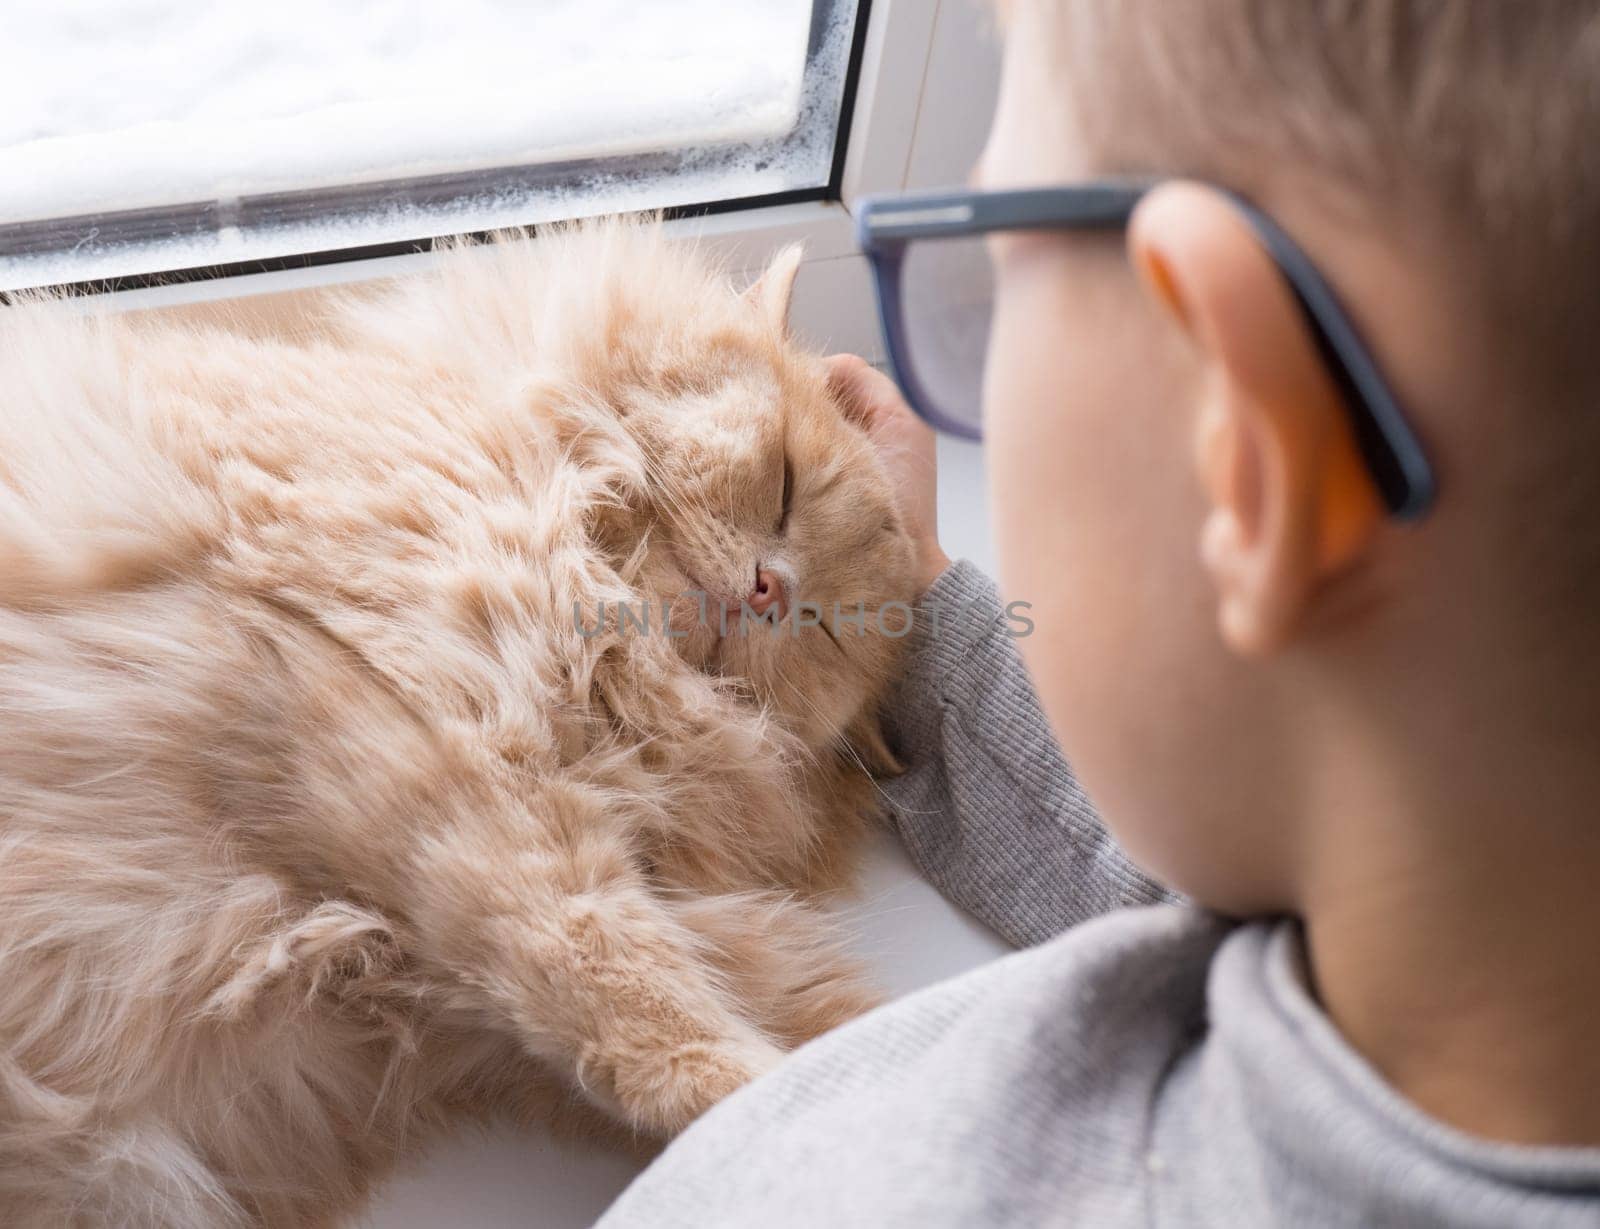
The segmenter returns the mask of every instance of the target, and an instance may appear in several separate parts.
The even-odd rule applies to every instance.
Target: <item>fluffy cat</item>
[[[19,1229],[325,1225],[348,1213],[403,1149],[453,1119],[598,1110],[631,1131],[664,1137],[776,1061],[784,1049],[861,1011],[872,1001],[857,968],[838,949],[817,898],[847,878],[851,840],[876,809],[868,770],[890,767],[872,715],[895,666],[897,616],[876,611],[912,596],[909,544],[865,435],[830,398],[820,363],[790,342],[784,324],[799,252],[786,250],[746,293],[656,226],[610,222],[450,253],[431,272],[339,306],[292,340],[125,317],[79,318],[48,303],[0,309],[0,1224]],[[747,598],[766,606],[816,602],[826,617],[721,634],[719,613]]]

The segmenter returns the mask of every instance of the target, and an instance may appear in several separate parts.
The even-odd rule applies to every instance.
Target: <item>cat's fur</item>
[[[115,317],[80,319],[52,304],[0,309],[0,1223],[14,1229],[326,1225],[352,1208],[400,1150],[459,1117],[594,1105],[631,1129],[664,1136],[775,1061],[783,1049],[864,1009],[871,995],[836,946],[815,896],[843,878],[851,839],[875,807],[865,766],[882,764],[872,718],[896,653],[870,612],[911,595],[910,549],[867,439],[830,398],[820,363],[787,340],[784,320],[798,253],[786,251],[746,294],[652,226],[608,223],[461,252],[376,298],[349,300],[294,341]],[[738,600],[761,563],[779,570],[797,598],[869,611],[865,625],[724,637],[672,607],[680,638],[593,628],[600,603],[659,601],[700,586]],[[793,489],[783,516],[785,454]]]

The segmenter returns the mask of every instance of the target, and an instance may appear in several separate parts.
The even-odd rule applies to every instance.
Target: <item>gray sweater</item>
[[[1002,622],[991,586],[971,565],[956,565],[926,597],[945,612],[938,637],[919,631],[911,673],[897,702],[899,747],[911,768],[893,787],[898,831],[925,873],[942,891],[1018,944],[1042,944],[896,1002],[804,1047],[776,1071],[734,1095],[690,1128],[622,1196],[600,1225],[736,1229],[1032,1226],[1288,1226],[1600,1227],[1600,1150],[1535,1149],[1482,1143],[1433,1122],[1399,1098],[1338,1035],[1308,993],[1297,926],[1286,921],[1231,926],[1169,898],[1118,853],[1060,757]]]

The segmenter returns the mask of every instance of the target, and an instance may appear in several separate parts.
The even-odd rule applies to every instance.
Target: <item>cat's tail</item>
[[[0,1223],[11,1229],[114,1229],[236,1229],[249,1220],[196,1151],[157,1122],[102,1122],[87,1102],[55,1092],[27,1074],[13,1056],[0,1051]]]

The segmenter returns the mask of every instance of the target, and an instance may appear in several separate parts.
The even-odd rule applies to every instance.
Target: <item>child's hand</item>
[[[913,542],[919,595],[950,565],[937,539],[936,456],[934,432],[914,414],[891,379],[853,354],[836,354],[827,359],[830,386],[844,408],[867,431],[894,486],[897,505]]]

